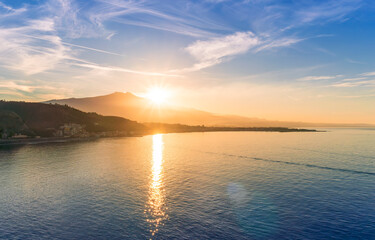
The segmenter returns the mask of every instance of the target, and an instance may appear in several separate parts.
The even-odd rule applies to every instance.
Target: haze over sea
[[[183,239],[375,239],[375,129],[328,129],[328,132],[303,133],[243,132],[224,132],[169,134],[140,137],[99,139],[95,141],[0,147],[0,239],[164,239],[168,238]]]

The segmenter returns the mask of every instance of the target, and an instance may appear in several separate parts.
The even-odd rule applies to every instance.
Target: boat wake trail
[[[240,155],[224,153],[217,152],[203,151],[200,150],[183,148],[183,149],[193,151],[209,154],[221,155],[224,156],[242,158],[249,159],[257,161],[271,162],[274,163],[284,164],[314,168],[327,170],[345,172],[347,173],[358,174],[368,175],[375,176],[375,172],[370,172],[357,170],[341,168],[337,168],[333,167],[323,166],[313,164],[294,162],[288,161],[278,160],[263,158],[248,156],[244,155]]]
[[[375,157],[373,156],[369,156],[358,154],[353,153],[349,154],[333,152],[317,150],[308,149],[300,148],[284,147],[284,149],[300,151],[305,151],[319,153],[323,154],[338,155],[348,157],[358,157],[362,158],[375,159]]]

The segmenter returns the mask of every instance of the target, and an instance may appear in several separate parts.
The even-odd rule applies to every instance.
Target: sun
[[[170,94],[169,94],[168,90],[167,90],[163,88],[153,88],[149,90],[146,96],[146,97],[154,103],[156,104],[160,104],[165,103],[168,98]]]

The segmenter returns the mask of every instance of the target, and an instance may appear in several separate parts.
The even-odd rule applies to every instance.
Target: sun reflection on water
[[[153,136],[153,152],[152,159],[153,163],[152,168],[152,173],[151,180],[149,186],[149,195],[147,204],[145,212],[147,215],[147,221],[150,225],[150,232],[153,237],[159,230],[159,227],[162,225],[164,220],[168,217],[166,213],[165,200],[165,196],[163,182],[163,134],[157,134]]]

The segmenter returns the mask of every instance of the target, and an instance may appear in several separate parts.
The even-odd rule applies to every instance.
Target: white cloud
[[[302,78],[296,79],[299,81],[313,81],[326,80],[335,79],[341,77],[343,77],[343,75],[334,75],[332,76],[307,76]]]
[[[203,41],[199,40],[185,48],[185,51],[194,57],[198,62],[191,70],[196,70],[204,68],[220,63],[225,60],[225,58],[247,52],[249,49],[253,48],[261,43],[258,37],[257,37],[251,32],[238,32],[231,35],[226,36]]]
[[[218,31],[232,31],[232,29],[224,24],[213,21],[207,17],[207,9],[201,6],[202,2],[192,3],[194,2],[164,1],[130,1],[108,0],[96,0],[101,4],[89,10],[87,14],[89,19],[93,22],[102,25],[107,21],[111,21],[123,24],[171,32],[194,37],[199,37],[218,36],[213,32]]]
[[[64,64],[68,66],[76,66],[94,69],[99,69],[105,71],[114,71],[153,76],[177,76],[175,75],[167,74],[143,71],[138,71],[126,68],[120,67],[101,66],[97,64],[80,59],[77,56],[79,52],[72,50],[78,48],[91,51],[119,56],[123,56],[121,54],[75,44],[64,42],[59,35],[58,26],[63,15],[53,17],[42,17],[37,19],[28,20],[24,15],[21,23],[14,27],[0,27],[0,66],[4,67],[11,70],[19,71],[27,75],[32,75],[56,69]],[[70,1],[66,0],[61,0],[56,2],[62,5],[62,12],[71,12],[73,8]],[[68,13],[64,18],[71,16],[73,20],[78,17]],[[6,20],[9,16],[0,16],[0,20]],[[17,11],[17,9],[9,9],[12,11]]]
[[[232,5],[239,16],[235,16],[230,20],[247,19],[249,23],[264,22],[266,29],[256,28],[259,35],[255,35],[251,32],[236,32],[235,21],[225,21],[207,8],[207,1],[196,2],[134,1],[110,0],[96,0],[93,4],[71,0],[46,0],[46,3],[39,6],[27,5],[23,8],[15,9],[0,2],[0,13],[9,14],[0,16],[0,20],[10,14],[19,14],[29,10],[38,12],[39,19],[29,20],[22,27],[4,28],[0,29],[0,40],[3,46],[10,46],[8,50],[0,48],[0,63],[13,69],[22,71],[27,74],[33,74],[53,69],[60,63],[70,61],[77,54],[73,49],[77,48],[114,55],[121,55],[108,51],[74,44],[61,40],[67,38],[84,38],[100,37],[110,39],[115,33],[106,29],[106,25],[109,21],[161,30],[196,37],[203,39],[194,42],[184,49],[198,61],[192,66],[181,71],[195,71],[221,63],[231,57],[251,51],[257,52],[273,48],[293,45],[304,39],[297,37],[288,37],[285,31],[279,30],[287,25],[289,30],[295,25],[295,20],[301,24],[311,23],[316,20],[338,20],[343,18],[349,13],[357,9],[359,0],[346,0],[344,4],[337,4],[332,0],[319,4],[296,5],[296,9],[287,8],[282,4],[276,5],[269,2],[257,1],[243,1]],[[82,66],[94,68],[110,69],[117,71],[118,67],[99,66],[95,64],[78,63]],[[142,72],[126,68],[120,71],[149,75],[154,73]],[[270,22],[277,24],[276,28],[272,28]],[[224,0],[208,0],[212,2],[221,2]],[[25,14],[24,19],[28,20],[29,14]],[[44,40],[51,41],[48,43],[39,43]],[[247,5],[254,4],[253,8]],[[30,38],[24,38],[26,34]]]
[[[0,76],[0,94],[5,95],[9,98],[15,100],[19,99],[26,100],[26,99],[31,100],[40,100],[51,99],[55,96],[56,97],[63,97],[67,95],[70,91],[70,90],[66,88],[61,86],[51,85],[47,82],[34,79],[33,81],[29,80],[11,79],[5,79]]]
[[[233,34],[206,40],[199,40],[194,42],[185,48],[184,50],[196,59],[198,62],[191,67],[179,70],[173,70],[178,72],[197,71],[223,62],[231,57],[251,51],[257,52],[274,48],[288,46],[299,42],[301,39],[290,38],[272,39],[266,36],[260,37],[251,32],[237,32]]]
[[[375,76],[375,72],[368,72],[360,74],[360,76]]]
[[[366,77],[357,77],[355,78],[346,78],[341,81],[357,81],[366,79]]]
[[[95,22],[90,20],[87,6],[84,8],[80,6],[73,0],[49,0],[44,6],[46,13],[53,18],[55,26],[55,30],[58,31],[60,36],[66,37],[74,39],[83,37],[87,38],[96,37],[101,37],[108,36],[112,32],[107,31],[100,22]]]
[[[330,86],[337,87],[351,87],[368,86],[375,86],[375,80],[367,80],[365,81],[361,81],[345,82],[337,83]]]
[[[256,52],[260,52],[259,51],[273,48],[282,47],[286,47],[292,45],[301,41],[302,41],[302,39],[292,38],[283,38],[281,39],[271,40],[267,42],[266,41],[263,45],[256,49]]]
[[[20,14],[26,11],[26,8],[21,8],[15,9],[10,6],[7,5],[1,2],[0,3],[0,13],[2,18],[15,16]]]
[[[361,5],[361,0],[349,0],[341,1],[331,0],[329,1],[325,1],[320,4],[313,4],[312,6],[296,11],[296,16],[299,21],[300,22],[296,24],[310,23],[314,21],[322,20],[331,21],[339,21],[344,19],[350,13],[358,9]]]
[[[167,74],[155,72],[153,72],[139,71],[125,68],[109,66],[103,66],[95,64],[89,63],[76,63],[73,65],[85,68],[87,68],[95,70],[107,71],[122,72],[136,74],[144,75],[149,76],[154,76],[173,77],[180,77],[179,75]],[[76,59],[79,61],[82,61],[80,60]]]
[[[0,61],[3,66],[15,70],[21,71],[28,75],[35,74],[52,69],[63,59],[69,54],[69,49],[62,44],[60,38],[53,35],[54,29],[54,23],[52,19],[41,19],[39,20],[34,20],[27,22],[23,27],[7,28],[0,28],[0,40],[2,43],[0,47]],[[49,44],[41,44],[39,39],[26,38],[22,35],[27,34],[32,34],[39,36],[43,36],[49,39]]]

